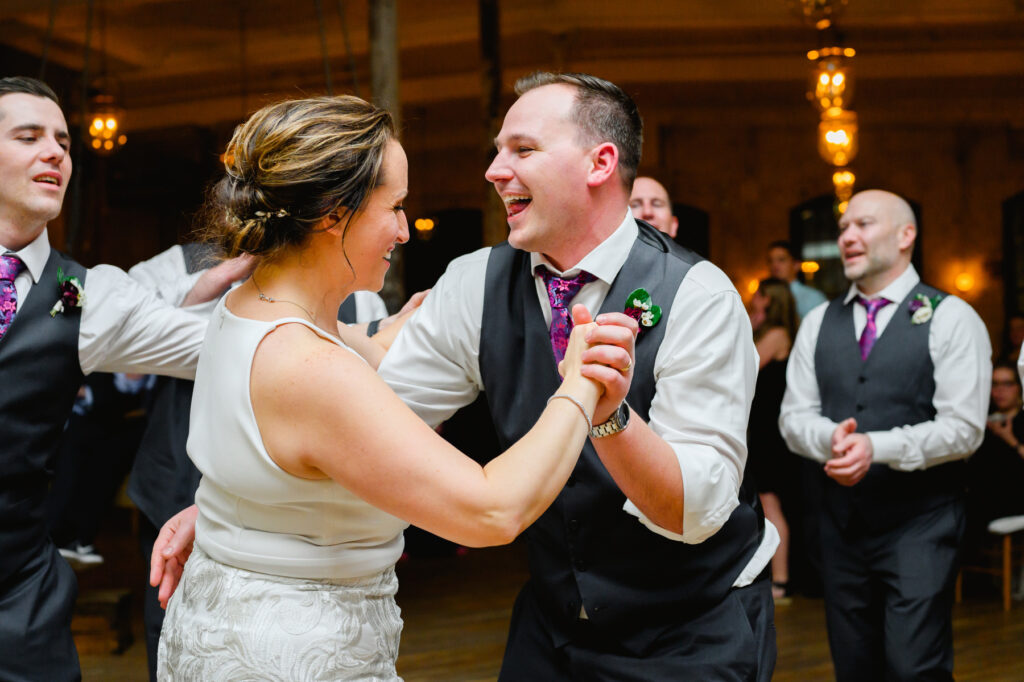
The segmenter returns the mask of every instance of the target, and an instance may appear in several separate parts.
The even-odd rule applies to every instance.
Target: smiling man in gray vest
[[[84,375],[94,371],[156,373],[192,378],[206,326],[206,320],[166,305],[115,267],[103,265],[88,269],[50,247],[46,225],[59,214],[71,172],[70,137],[54,92],[44,83],[28,77],[0,78],[0,387],[0,583],[0,678],[6,682],[80,680],[79,662],[70,630],[71,612],[77,590],[75,575],[49,539],[43,511],[61,433]],[[206,277],[203,285],[210,296],[219,285]]]
[[[745,432],[757,366],[748,319],[736,290],[721,270],[630,215],[629,198],[640,156],[642,124],[634,102],[614,84],[588,75],[539,73],[517,82],[518,101],[510,108],[496,141],[497,155],[486,174],[507,206],[509,241],[454,260],[380,366],[380,374],[399,395],[431,425],[441,422],[484,390],[502,443],[512,443],[533,424],[557,382],[558,334],[570,306],[581,303],[595,314],[629,311],[640,323],[632,369],[610,359],[611,367],[633,371],[627,402],[597,410],[592,435],[569,482],[549,510],[527,531],[531,577],[516,601],[500,680],[559,680],[770,679],[775,657],[773,610],[765,568],[778,539],[740,489],[746,455]]]
[[[802,323],[790,359],[779,427],[793,451],[824,464],[825,488],[821,534],[823,574],[828,630],[837,681],[952,680],[953,656],[951,615],[957,550],[964,530],[963,461],[983,439],[992,370],[987,329],[967,303],[922,283],[910,260],[918,228],[911,206],[896,194],[874,190],[855,194],[839,222],[839,245],[845,274],[852,283],[847,295],[815,308]]]

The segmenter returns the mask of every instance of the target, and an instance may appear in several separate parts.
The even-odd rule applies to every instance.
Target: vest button
[[[864,407],[863,405],[859,404],[857,404],[856,407],[856,411],[858,412],[863,411]]]
[[[578,610],[575,606],[574,602],[566,602],[566,611],[569,616],[577,615]]]
[[[569,530],[572,532],[577,532],[579,528],[579,523],[577,519],[571,519],[568,524]]]
[[[586,565],[584,561],[580,558],[576,558],[574,561],[574,565],[577,570],[581,572],[586,572]]]
[[[865,383],[866,381],[866,377],[864,376],[859,376],[858,378],[858,382],[861,383]]]

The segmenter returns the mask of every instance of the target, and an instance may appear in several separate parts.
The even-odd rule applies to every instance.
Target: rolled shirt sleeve
[[[207,325],[206,319],[168,304],[153,291],[141,285],[117,267],[100,265],[89,270],[86,279],[79,340],[79,358],[82,371],[87,374],[97,371],[157,374],[193,379]]]
[[[933,420],[880,432],[870,432],[875,462],[887,464],[893,469],[911,471],[967,457],[979,447],[984,437],[992,376],[991,349],[986,327],[972,307],[957,296],[946,296],[935,309],[929,332],[929,350],[934,366],[935,391],[933,401],[937,413]]]
[[[473,402],[481,390],[482,383],[479,366],[479,348],[483,310],[484,280],[490,249],[485,248],[454,260],[417,310],[406,323],[381,363],[377,373],[407,405],[432,427],[436,427],[461,408]]]
[[[780,431],[790,450],[795,453],[822,463],[831,458],[831,438],[838,424],[821,414],[821,403],[815,368],[815,350],[818,336],[827,304],[822,304],[811,311],[801,323],[787,365],[786,388],[780,412],[779,423]]]
[[[650,427],[672,447],[680,466],[684,487],[683,534],[676,534],[654,525],[628,499],[624,507],[655,533],[690,544],[700,543],[718,531],[738,505],[738,494],[747,457],[746,428],[757,375],[758,360],[748,316],[738,294],[725,274],[706,260],[693,267],[678,289],[668,320],[664,339],[655,360],[656,390],[650,411]]]

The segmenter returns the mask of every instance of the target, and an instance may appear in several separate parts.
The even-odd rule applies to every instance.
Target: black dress
[[[759,371],[748,424],[748,468],[752,476],[758,492],[769,492],[784,494],[799,485],[797,460],[789,450],[779,431],[778,422],[782,399],[785,394],[787,359],[771,361]]]
[[[992,431],[987,428],[982,445],[970,458],[968,464],[968,524],[970,531],[983,533],[984,529],[991,520],[1007,516],[1024,515],[1024,460],[1018,452]],[[1013,418],[1013,433],[1019,441],[1024,442],[1024,412],[1020,412]]]

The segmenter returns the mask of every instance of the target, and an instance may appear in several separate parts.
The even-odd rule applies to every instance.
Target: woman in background
[[[772,561],[773,596],[780,598],[786,596],[789,579],[789,549],[790,532],[780,498],[797,489],[799,482],[798,462],[788,449],[779,431],[778,420],[786,383],[786,366],[798,325],[795,301],[787,283],[781,279],[769,278],[761,281],[750,303],[750,318],[760,365],[748,426],[748,463],[758,490],[765,517],[779,530],[780,542]]]
[[[1015,364],[1011,361],[1004,360],[994,363],[991,387],[990,409],[985,436],[981,446],[968,461],[967,533],[964,544],[969,551],[973,550],[986,534],[987,523],[997,518],[1024,514],[1024,423],[1022,408],[1022,388]]]

